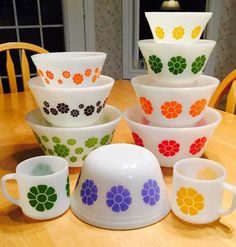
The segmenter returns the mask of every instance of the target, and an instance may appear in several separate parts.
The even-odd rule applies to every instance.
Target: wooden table
[[[148,247],[155,246],[189,246],[193,247],[210,246],[208,247],[236,246],[236,211],[231,215],[223,217],[219,221],[206,225],[199,226],[188,224],[180,220],[171,213],[162,221],[146,228],[129,231],[116,231],[100,229],[86,224],[77,219],[69,209],[63,216],[53,220],[40,222],[30,219],[23,215],[20,208],[8,202],[0,191],[0,246],[69,246],[99,246],[108,247],[125,246],[129,247],[136,246]],[[27,158],[42,154],[42,152],[36,142],[30,129],[24,121],[25,114],[33,109],[37,106],[29,92],[16,94],[0,95],[0,177],[5,174],[15,172],[16,165],[21,161]],[[220,125],[209,142],[205,155],[210,159],[220,162],[225,166],[228,172],[227,182],[236,184],[236,116],[222,112],[223,119]],[[117,81],[109,97],[108,103],[117,107],[123,110],[137,103],[134,93],[128,81]],[[130,132],[126,123],[122,120],[117,129],[114,137],[113,142],[124,142],[129,143],[133,142]],[[163,171],[168,188],[170,191],[172,176],[172,169],[166,167]],[[70,169],[70,174],[71,188],[73,188],[79,172],[78,168]],[[10,181],[8,185],[9,190],[12,195],[17,196],[16,182]],[[225,198],[226,205],[230,203],[231,195],[226,193]]]

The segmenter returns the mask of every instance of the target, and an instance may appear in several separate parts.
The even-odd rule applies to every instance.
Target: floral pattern
[[[145,113],[149,115],[152,114],[153,110],[153,109],[151,101],[150,101],[145,97],[140,97],[140,104]]]
[[[63,84],[63,80],[59,79],[58,78],[58,82],[57,80],[58,84]]]
[[[204,55],[200,55],[202,56],[198,56],[194,61],[192,64],[192,68],[191,70],[193,74],[197,74],[203,67],[206,61],[206,56]]]
[[[143,141],[142,140],[137,133],[133,132],[132,133],[132,134],[135,144],[139,146],[144,147]]]
[[[40,69],[38,69],[37,72],[37,74],[41,76],[42,78],[44,75],[44,74],[42,70]]]
[[[106,203],[108,207],[112,209],[112,211],[117,213],[119,212],[123,212],[127,210],[131,204],[132,200],[131,195],[128,189],[122,186],[123,185],[117,185],[119,186],[114,186],[107,192],[106,197],[107,198]]]
[[[106,145],[108,142],[110,138],[110,135],[108,134],[103,137],[102,138],[100,142],[101,145]]]
[[[182,107],[181,103],[179,103],[175,101],[168,101],[170,102],[165,102],[165,103],[161,105],[161,111],[162,115],[166,117],[168,119],[176,118],[180,115],[182,111]]]
[[[194,141],[195,142],[191,144],[189,151],[192,155],[194,155],[200,152],[204,146],[207,140],[207,138],[205,137],[201,137]]]
[[[71,75],[69,71],[63,71],[62,74],[63,77],[66,78],[70,78]]]
[[[45,112],[47,115],[51,113],[49,111],[48,108],[44,107],[43,107],[44,114]]]
[[[196,26],[192,31],[191,35],[192,39],[198,38],[196,37],[199,35],[201,31],[201,26]]]
[[[187,66],[186,59],[180,56],[175,56],[177,57],[172,57],[168,63],[169,70],[172,74],[177,75],[182,73],[186,67]]]
[[[45,78],[44,80],[46,84],[50,84],[50,80],[49,82],[48,78]]]
[[[181,187],[177,192],[176,197],[176,201],[182,213],[193,216],[198,214],[204,207],[204,199],[203,195],[199,193],[196,189],[185,187]]]
[[[98,144],[98,139],[95,137],[91,137],[93,138],[89,138],[87,141],[86,139],[85,146],[89,148],[96,146],[97,142]]]
[[[158,145],[159,152],[166,157],[170,157],[175,155],[175,154],[179,152],[180,148],[180,144],[178,143],[174,140],[165,140],[163,141],[159,144]]]
[[[162,28],[159,26],[158,25],[155,29],[156,37],[159,39],[164,39],[165,33],[163,29],[164,28]]]
[[[178,40],[182,39],[185,33],[185,31],[183,27],[182,26],[178,26],[174,28],[172,32],[173,39],[174,37],[177,41]]]
[[[82,83],[84,79],[82,74],[78,73],[76,74],[74,74],[73,78],[73,82],[78,85]]]
[[[54,76],[52,72],[50,71],[46,71],[46,77],[47,75],[48,79],[53,80],[54,78]]]
[[[151,55],[150,57],[149,55],[149,59],[148,62],[153,72],[157,74],[161,72],[163,67],[163,65],[160,58],[155,55]]]
[[[51,108],[50,111],[53,115],[57,115],[58,113],[58,112],[55,108]]]
[[[63,158],[69,155],[70,150],[69,149],[66,145],[62,144],[56,144],[54,147],[54,151],[59,157],[63,157]]]
[[[89,205],[93,205],[93,204],[97,199],[98,198],[97,191],[98,193],[97,187],[93,180],[87,179],[86,179],[84,183],[82,185],[80,193],[81,198],[83,203]]]
[[[86,69],[85,72],[85,76],[88,77],[90,76],[92,71],[90,70],[92,69]]]
[[[58,111],[63,114],[70,112],[68,111],[70,110],[68,105],[64,103],[59,103],[57,106]]]
[[[46,185],[38,185],[30,188],[28,193],[27,196],[29,200],[29,204],[38,211],[41,212],[52,209],[54,207],[54,203],[55,203],[57,199],[57,195],[54,188]]]
[[[143,188],[141,193],[143,198],[143,200],[145,203],[151,205],[149,206],[154,206],[159,201],[160,197],[160,189],[158,185],[156,180],[152,179],[150,179],[144,183]]]
[[[204,109],[207,103],[207,100],[205,99],[200,99],[202,100],[197,100],[191,107],[189,113],[192,117],[194,117],[199,116]]]
[[[87,106],[84,110],[84,113],[87,117],[88,116],[92,115],[95,109],[96,108],[92,105]]]
[[[65,186],[67,198],[68,197],[70,196],[70,189],[69,176],[67,176],[66,187]]]
[[[71,115],[72,117],[76,117],[79,116],[79,111],[77,109],[73,109],[72,111],[71,109]]]

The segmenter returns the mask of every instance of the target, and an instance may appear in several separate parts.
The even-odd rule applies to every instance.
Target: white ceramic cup
[[[191,158],[189,159],[185,159],[178,162],[174,165],[172,198],[172,209],[175,215],[187,222],[198,224],[203,224],[212,222],[218,219],[220,216],[232,213],[236,208],[236,187],[230,184],[224,182],[227,174],[224,167],[216,162],[210,160],[198,158]],[[230,191],[233,195],[232,203],[226,210],[221,207],[222,203],[224,190]]]
[[[16,168],[16,173],[4,175],[1,179],[1,186],[3,194],[9,201],[16,205],[20,206],[25,215],[33,219],[42,220],[54,218],[64,213],[69,208],[70,202],[69,182],[68,165],[67,161],[60,157],[46,156],[40,156],[28,159],[20,163]],[[19,188],[19,199],[16,199],[9,195],[6,188],[6,181],[12,179],[16,180]]]

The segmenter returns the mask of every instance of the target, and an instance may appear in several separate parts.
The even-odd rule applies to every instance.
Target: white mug
[[[20,163],[16,168],[16,173],[4,175],[1,179],[1,186],[4,196],[11,202],[21,207],[24,214],[29,217],[35,219],[42,220],[54,218],[64,213],[68,209],[70,204],[69,189],[69,183],[68,162],[62,158],[51,156],[40,156],[28,159]],[[16,199],[9,195],[6,188],[6,181],[14,178],[17,182],[19,190],[19,199]]]
[[[210,223],[218,219],[220,216],[229,214],[236,209],[236,187],[230,184],[224,182],[227,174],[225,169],[222,165],[210,160],[199,158],[190,158],[188,159],[184,159],[178,162],[174,165],[172,199],[171,203],[174,214],[183,220],[191,223],[200,224]],[[233,195],[231,206],[227,209],[221,208],[224,190],[230,191]]]

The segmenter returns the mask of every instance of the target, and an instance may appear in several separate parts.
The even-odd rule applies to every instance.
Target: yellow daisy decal
[[[201,27],[200,26],[196,26],[192,31],[191,37],[194,39],[198,37],[197,36],[200,34],[201,30]]]
[[[196,190],[192,188],[181,187],[177,192],[176,196],[177,196],[176,200],[177,204],[182,212],[182,213],[193,216],[193,215],[197,215],[204,207],[204,197]]]
[[[164,39],[165,33],[163,29],[164,28],[162,28],[159,26],[158,25],[155,29],[155,31],[157,38],[162,39]]]
[[[184,28],[180,26],[178,26],[174,28],[172,32],[173,39],[174,38],[177,40],[182,39],[183,35],[184,37],[185,32]]]

